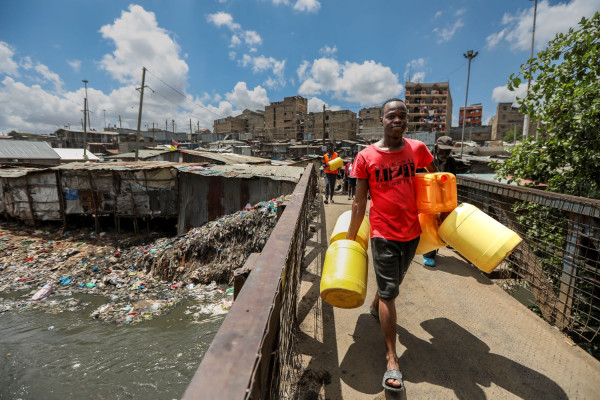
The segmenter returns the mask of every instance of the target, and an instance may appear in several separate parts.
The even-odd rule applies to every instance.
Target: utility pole
[[[530,59],[533,58],[534,45],[535,29],[536,22],[537,6],[537,0],[533,0],[535,1],[534,8],[534,15],[533,22],[532,35],[530,55]],[[526,140],[528,138],[529,128],[529,114],[524,114],[523,136],[523,140]],[[527,86],[526,97],[528,96],[530,88],[531,79],[529,76]],[[529,75],[531,75],[531,63],[529,63]]]
[[[87,159],[87,151],[86,153],[87,147],[87,120],[89,116],[87,109],[87,86],[88,80],[82,80],[83,84],[84,82],[85,89],[84,108],[83,113],[84,111],[84,125],[83,123],[84,129],[83,145],[84,155],[83,153],[84,160]]]
[[[138,161],[139,155],[140,130],[142,113],[143,100],[143,96],[145,84],[145,77],[146,69],[144,66],[142,69],[142,72],[143,70],[141,87],[139,88],[140,92],[140,98],[138,116],[137,127],[136,138],[135,161]]]
[[[466,89],[465,104],[464,108],[462,129],[461,140],[461,147],[460,158],[463,159],[464,138],[466,118],[466,114],[468,97],[469,84],[470,76],[470,72],[471,60],[477,56],[478,52],[473,53],[473,50],[468,50],[466,54],[463,54],[464,57],[468,59],[468,67],[467,84]]]
[[[322,144],[325,145],[325,120],[326,108],[324,103],[323,106],[323,135]]]
[[[119,128],[122,129],[122,126],[121,115],[119,115]]]
[[[516,140],[517,136],[516,124],[513,124],[513,129],[514,143],[516,146],[517,138]]]
[[[107,110],[103,109],[104,119],[104,129],[102,130],[105,130],[107,125],[106,124],[106,111]]]

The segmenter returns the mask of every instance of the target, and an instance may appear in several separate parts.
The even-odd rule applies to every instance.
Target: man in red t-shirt
[[[396,314],[395,299],[399,293],[399,286],[414,256],[421,233],[414,191],[415,171],[419,168],[425,168],[430,172],[436,172],[432,155],[424,143],[403,137],[407,124],[407,108],[402,100],[395,98],[386,101],[382,106],[380,118],[384,128],[384,135],[382,139],[363,150],[358,154],[353,165],[352,176],[358,178],[350,225],[347,235],[347,239],[355,240],[360,224],[364,217],[367,201],[367,192],[371,197],[369,216],[371,227],[371,246],[378,289],[369,311],[380,321],[386,347],[387,370],[384,375],[383,386],[386,390],[399,391],[404,389],[396,352]]]

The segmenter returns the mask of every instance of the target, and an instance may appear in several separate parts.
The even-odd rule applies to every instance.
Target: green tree
[[[515,138],[515,130],[512,130],[512,129],[508,131],[507,132],[503,137],[503,141],[509,143],[513,143]],[[520,131],[517,128],[516,133],[518,135]]]
[[[523,80],[532,79],[532,84],[528,96],[518,100],[520,110],[539,122],[545,131],[545,138],[538,141],[530,139],[515,148],[510,158],[501,164],[494,164],[498,175],[504,178],[511,176],[512,181],[522,178],[533,179],[533,184],[546,183],[550,191],[600,199],[600,11],[589,19],[582,18],[576,31],[573,27],[566,33],[560,33],[549,43],[548,47],[522,65],[520,73],[511,75],[508,84],[510,90],[517,88]]]

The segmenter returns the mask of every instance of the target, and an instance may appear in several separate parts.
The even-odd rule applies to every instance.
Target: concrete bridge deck
[[[396,304],[398,312],[397,337],[398,356],[407,391],[398,396],[383,390],[381,383],[385,368],[385,349],[379,324],[367,311],[376,287],[369,248],[369,277],[367,299],[364,306],[349,310],[334,308],[319,298],[320,275],[330,234],[339,215],[350,208],[351,201],[340,195],[335,197],[336,203],[324,205],[315,224],[316,232],[306,245],[306,269],[303,274],[298,311],[301,328],[298,346],[303,367],[300,390],[302,399],[373,399],[396,398],[429,399],[600,399],[600,363],[496,285],[478,270],[448,248],[440,251],[435,268],[423,267],[420,256],[416,256],[402,285]]]

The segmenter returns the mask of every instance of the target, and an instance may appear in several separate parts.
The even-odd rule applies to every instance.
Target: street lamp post
[[[534,14],[532,31],[532,35],[530,55],[530,59],[533,58],[534,45],[535,29],[536,22],[537,6],[537,0],[535,0],[534,7]],[[524,117],[523,136],[523,140],[526,140],[528,138],[529,128],[529,114],[525,114]],[[526,97],[527,97],[530,89],[531,77],[529,77],[527,86]],[[531,62],[529,65],[529,75],[531,75]]]
[[[468,96],[469,87],[470,73],[471,60],[477,56],[479,52],[473,52],[473,50],[468,50],[466,54],[463,54],[464,57],[468,59],[468,67],[467,84],[466,89],[465,104],[463,112],[463,119],[461,139],[461,147],[460,158],[463,159],[464,138],[465,130],[466,116]]]

